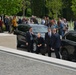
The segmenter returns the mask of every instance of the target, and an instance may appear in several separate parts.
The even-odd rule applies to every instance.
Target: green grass
[[[69,23],[68,21],[69,30],[73,30],[74,28],[74,22],[70,21]]]

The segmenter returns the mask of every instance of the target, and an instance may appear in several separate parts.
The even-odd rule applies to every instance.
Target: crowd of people
[[[48,27],[48,31],[49,32],[45,33],[45,40],[43,37],[42,38],[40,33],[37,34],[37,40],[36,38],[37,44],[37,48],[35,52],[36,54],[42,53],[40,54],[45,55],[46,51],[47,51],[49,57],[51,57],[52,50],[53,52],[54,50],[56,57],[56,58],[60,59],[60,51],[59,53],[61,45],[61,40],[60,35],[63,36],[64,36],[64,35],[68,30],[68,24],[65,18],[61,19],[59,17],[58,22],[55,20],[54,19],[50,20],[49,17],[46,17],[42,19],[41,22],[42,25],[46,25]],[[32,28],[30,28],[28,32],[27,34],[26,32],[26,40],[27,50],[28,52],[32,52],[33,53],[34,52],[33,49],[33,39],[34,35],[32,31]],[[33,16],[31,19],[32,22],[30,23],[38,24],[38,22],[36,18],[36,17]],[[29,23],[28,21],[27,23]]]
[[[1,16],[0,18],[0,32],[3,32],[4,30],[9,32],[10,33],[11,33],[17,28],[18,24],[29,24],[27,23],[34,24],[38,24],[38,21],[35,16],[33,16],[29,19],[24,17],[10,16],[5,15],[7,16],[3,17],[3,20]]]
[[[17,24],[37,24],[41,23],[42,25],[46,25],[47,26],[52,28],[50,29],[56,28],[58,30],[59,34],[63,36],[64,34],[68,29],[68,23],[66,19],[64,18],[60,19],[60,17],[57,22],[55,19],[51,19],[50,21],[49,17],[43,17],[40,22],[37,20],[36,16],[33,16],[29,18],[22,17],[24,18],[14,16],[10,17],[12,16],[8,16],[6,15],[3,20],[0,18],[0,32],[4,31],[3,30],[3,26],[4,27],[6,28],[4,29],[10,33],[15,29],[17,29],[15,28],[19,25]]]
[[[62,36],[68,31],[68,23],[66,19],[64,18],[61,19],[60,17],[57,22],[55,19],[50,20],[49,17],[46,17],[42,19],[41,24],[43,24],[49,27],[51,27],[51,29],[56,28],[59,34]]]
[[[48,56],[51,57],[51,52],[54,51],[57,59],[58,57],[60,60],[60,56],[59,51],[61,46],[61,42],[60,35],[63,36],[64,36],[64,35],[68,30],[68,23],[66,19],[64,18],[61,19],[60,17],[57,22],[55,19],[51,19],[50,21],[49,17],[43,17],[41,20],[41,22],[38,22],[37,18],[35,17],[37,16],[33,16],[30,18],[29,19],[24,17],[22,18],[18,17],[17,19],[16,16],[11,17],[7,16],[6,15],[3,22],[1,18],[0,19],[0,32],[3,32],[3,28],[4,24],[7,32],[8,31],[10,33],[11,33],[17,28],[18,24],[37,24],[41,23],[40,24],[45,25],[48,27],[48,31],[49,32],[45,33],[45,39],[43,39],[43,36],[42,38],[40,33],[37,34],[37,41],[36,39],[37,43],[37,48],[35,53],[39,54],[41,52],[43,56],[44,55],[46,54],[42,51],[42,53],[41,50],[44,46],[45,46],[47,50]],[[28,32],[27,34],[26,32],[26,39],[27,43],[26,41],[27,48],[28,53],[29,52],[33,52],[33,39],[34,35],[32,31],[32,28],[30,28]]]
[[[33,52],[31,53],[35,52],[37,54],[42,53],[40,54],[45,55],[46,54],[46,50],[47,52],[49,57],[51,57],[52,50],[53,52],[54,50],[56,57],[56,58],[60,59],[60,53],[59,53],[61,45],[61,41],[60,36],[57,32],[57,29],[55,28],[51,30],[50,26],[49,28],[48,26],[48,31],[49,32],[45,33],[45,40],[42,36],[41,38],[41,34],[39,33],[38,32],[36,41],[37,47],[36,51],[33,50],[34,37],[35,37],[34,33],[32,31],[32,27],[30,27],[28,32],[26,34],[26,39],[27,51],[29,52]]]
[[[15,30],[18,24],[16,18],[16,16],[10,17],[6,15],[3,20],[0,16],[0,32],[7,31],[10,33],[12,33],[14,30],[14,28]]]

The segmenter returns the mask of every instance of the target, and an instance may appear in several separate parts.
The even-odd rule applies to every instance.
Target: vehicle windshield
[[[45,26],[32,26],[33,30],[33,32],[47,32],[47,27]]]

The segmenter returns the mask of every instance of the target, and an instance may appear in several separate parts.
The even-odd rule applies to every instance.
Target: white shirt
[[[51,38],[51,32],[48,32],[48,34]]]

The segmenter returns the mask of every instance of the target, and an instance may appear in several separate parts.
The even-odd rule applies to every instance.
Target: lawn
[[[74,28],[74,22],[70,21],[68,22],[69,30],[73,30]]]

